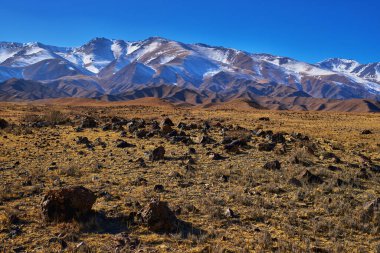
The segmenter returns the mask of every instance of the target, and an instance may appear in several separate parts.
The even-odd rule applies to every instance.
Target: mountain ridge
[[[31,43],[0,42],[0,100],[31,100],[53,98],[57,96],[90,98],[102,97],[130,99],[138,95],[153,96],[160,86],[174,87],[182,94],[193,94],[197,99],[191,102],[198,104],[202,101],[206,101],[211,97],[226,100],[242,96],[283,97],[308,97],[320,99],[333,99],[337,100],[360,99],[380,100],[380,63],[362,64],[354,60],[331,58],[314,64],[300,61],[289,57],[284,57],[263,53],[251,53],[237,49],[206,45],[201,43],[188,44],[160,37],[152,37],[139,41],[114,40],[98,37],[78,47],[56,47],[37,42]],[[39,93],[27,88],[28,85],[38,87]],[[24,88],[20,90],[14,89],[16,86]]]

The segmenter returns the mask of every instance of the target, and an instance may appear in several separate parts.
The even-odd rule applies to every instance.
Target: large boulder
[[[264,151],[269,152],[273,150],[275,148],[276,144],[277,143],[258,143],[257,145],[257,149],[260,151]]]
[[[0,129],[3,129],[8,127],[9,125],[9,124],[5,119],[1,119],[0,117]]]
[[[147,226],[150,231],[167,233],[175,231],[177,229],[178,221],[176,217],[174,212],[169,208],[167,202],[160,201],[156,199],[154,199],[139,212],[137,215],[139,221],[146,226]]]
[[[159,147],[158,147],[151,151],[147,153],[147,155],[150,161],[155,161],[164,160],[165,156],[165,148],[161,146]]]
[[[90,212],[92,207],[96,200],[95,194],[90,190],[82,186],[75,186],[73,187],[65,187],[60,189],[54,190],[50,190],[45,196],[42,202],[42,213],[45,219],[50,222],[65,222],[73,220],[73,219],[78,220],[85,219]]]
[[[84,118],[81,123],[80,127],[83,128],[96,128],[98,125],[96,121],[93,117],[88,116]]]
[[[161,127],[166,126],[172,126],[170,127],[174,126],[174,124],[170,118],[165,118],[161,121],[160,125]]]
[[[320,184],[324,183],[324,180],[319,176],[314,174],[308,170],[306,170],[302,173],[301,178],[301,180],[308,184]]]
[[[271,136],[271,141],[275,143],[285,143],[286,141],[286,140],[283,133],[276,133]]]
[[[166,135],[172,132],[173,130],[173,128],[169,125],[163,125],[161,128],[161,133],[164,135]]]

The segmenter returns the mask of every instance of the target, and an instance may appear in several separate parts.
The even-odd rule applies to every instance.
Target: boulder
[[[233,152],[234,151],[238,151],[239,149],[239,147],[246,147],[247,145],[247,140],[245,139],[236,139],[238,140],[234,140],[229,143],[225,145],[224,144],[224,149],[231,152],[231,151]]]
[[[228,208],[227,208],[224,213],[225,217],[230,218],[236,218],[238,217],[232,209]]]
[[[294,186],[298,187],[302,187],[302,182],[296,178],[292,177],[294,178],[289,179],[288,183]]]
[[[138,130],[134,132],[136,138],[141,138],[139,139],[143,138],[146,138],[148,134],[148,131],[144,130],[143,128],[142,130]]]
[[[291,136],[295,139],[301,141],[308,141],[310,140],[309,136],[305,135],[301,133],[295,132],[296,133],[292,133]]]
[[[276,133],[272,135],[271,138],[272,142],[279,143],[285,143],[286,141],[286,140],[283,133]]]
[[[333,165],[329,165],[327,169],[331,171],[335,171],[333,172],[337,171],[341,171],[343,170],[339,167]]]
[[[96,128],[98,124],[97,124],[96,120],[92,117],[87,116],[87,117],[84,118],[81,123],[80,127],[83,128]]]
[[[178,129],[187,130],[187,126],[186,123],[182,122],[178,123],[177,127]]]
[[[322,184],[324,181],[321,177],[312,173],[308,170],[306,170],[302,173],[301,178],[302,180],[309,184]]]
[[[164,192],[165,190],[164,186],[160,184],[158,184],[154,186],[154,191],[157,192]]]
[[[163,125],[161,128],[161,133],[164,135],[166,135],[172,132],[173,132],[173,128],[169,125]]]
[[[281,168],[281,163],[277,160],[273,161],[271,161],[266,163],[263,167],[265,168],[263,169],[272,170],[280,170]]]
[[[9,125],[9,123],[4,119],[0,119],[0,129],[3,129],[8,127]]]
[[[91,144],[91,142],[87,137],[79,136],[76,138],[76,143],[78,144],[82,144],[87,145]]]
[[[148,153],[148,157],[150,161],[155,161],[164,160],[165,156],[165,148],[161,146],[159,147],[158,147]]]
[[[149,230],[155,232],[162,232],[167,233],[176,231],[177,227],[178,221],[174,213],[168,206],[167,202],[160,201],[156,199],[153,200],[141,210],[139,212],[137,215],[138,220],[143,224],[148,227]]]
[[[92,207],[96,200],[95,194],[90,190],[82,186],[76,186],[72,187],[66,187],[56,190],[50,190],[45,196],[42,202],[42,213],[45,219],[50,222],[56,221],[57,222],[66,222],[70,221],[74,219],[76,220],[85,219],[90,212]]]
[[[264,151],[269,152],[273,150],[275,148],[276,144],[277,143],[261,143],[257,144],[257,147],[259,151]]]
[[[129,143],[123,140],[118,140],[116,144],[116,147],[119,148],[125,148],[132,147],[136,147],[136,145],[132,144]]]
[[[160,129],[160,125],[157,121],[153,120],[151,123],[151,129],[154,130],[159,130]]]
[[[370,170],[373,172],[378,173],[380,173],[380,165],[371,164],[370,166]]]
[[[160,124],[161,127],[166,126],[172,126],[170,127],[174,126],[174,124],[170,118],[166,118],[162,120]]]

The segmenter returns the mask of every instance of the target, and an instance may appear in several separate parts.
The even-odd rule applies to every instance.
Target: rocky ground
[[[0,113],[0,252],[7,252],[278,252],[380,252],[380,114],[366,114],[268,111],[254,111],[191,109],[162,106],[74,106],[2,104]]]

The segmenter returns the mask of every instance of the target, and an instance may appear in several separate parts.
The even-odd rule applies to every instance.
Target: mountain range
[[[259,53],[251,53],[235,49],[198,44],[187,44],[159,37],[152,37],[145,40],[133,42],[103,38],[96,38],[79,47],[60,47],[45,45],[41,43],[26,43],[0,42],[0,101],[18,101],[75,97],[114,101],[127,100],[148,97],[162,98],[172,102],[193,105],[198,104],[219,103],[239,99],[254,101],[269,98],[275,104],[285,100],[289,101],[301,97],[305,100],[321,101],[361,99],[376,104],[380,99],[380,63],[361,64],[353,60],[334,58],[313,64],[300,61],[291,58]]]

